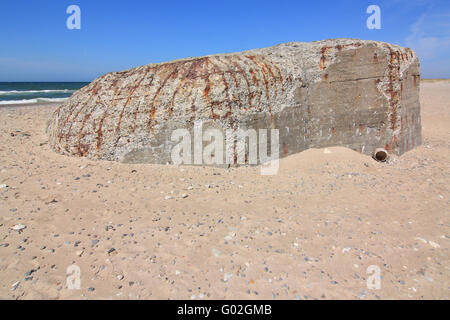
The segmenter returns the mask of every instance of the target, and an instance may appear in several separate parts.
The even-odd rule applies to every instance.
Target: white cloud
[[[411,27],[411,33],[405,40],[406,45],[412,48],[418,54],[420,59],[430,60],[438,57],[444,54],[448,56],[450,52],[450,13],[424,13]]]

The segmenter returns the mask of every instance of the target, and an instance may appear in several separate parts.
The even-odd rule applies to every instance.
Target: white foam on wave
[[[0,95],[16,95],[21,94],[40,93],[69,93],[77,91],[73,89],[56,89],[52,90],[48,89],[50,90],[22,90],[24,91],[19,90],[1,91],[0,90]]]
[[[68,99],[69,98],[38,98],[34,99],[26,99],[18,100],[0,101],[0,105],[5,105],[24,104],[42,103],[49,102],[62,102]]]

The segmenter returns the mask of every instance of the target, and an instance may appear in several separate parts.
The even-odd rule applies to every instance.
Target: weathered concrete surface
[[[275,128],[280,130],[280,156],[283,157],[312,147],[345,146],[370,155],[378,146],[399,155],[421,144],[421,129],[419,95],[420,70],[418,58],[412,50],[381,42],[347,39],[335,39],[307,43],[287,43],[273,47],[229,54],[222,54],[148,65],[120,72],[108,73],[78,91],[53,113],[48,129],[51,146],[58,152],[69,155],[128,162],[171,163],[170,150],[175,143],[170,141],[172,130],[180,128],[192,129],[194,121],[202,120],[208,126],[225,129],[254,128]]]

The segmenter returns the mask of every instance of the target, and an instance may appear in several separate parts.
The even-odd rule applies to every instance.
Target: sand
[[[281,160],[279,174],[261,177],[259,167],[223,169],[204,167],[124,164],[63,156],[50,151],[45,132],[46,122],[56,105],[0,107],[0,298],[5,299],[446,299],[450,298],[449,223],[450,193],[448,188],[450,156],[450,80],[421,83],[423,145],[399,157],[393,156],[388,163],[378,163],[369,157],[345,148],[312,149]],[[80,289],[67,288],[67,267],[77,265],[80,271]],[[380,287],[367,286],[370,266],[381,272]],[[20,232],[11,228],[20,224],[27,227]]]

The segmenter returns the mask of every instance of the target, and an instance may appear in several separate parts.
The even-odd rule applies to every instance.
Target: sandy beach
[[[342,147],[308,150],[281,160],[279,174],[272,176],[261,176],[259,167],[224,168],[128,164],[61,156],[50,149],[45,131],[47,121],[58,104],[0,106],[0,299],[450,299],[449,219],[450,207],[450,80],[422,81],[420,98],[422,111],[423,145],[399,157],[394,156],[386,163],[380,163],[367,156]],[[80,289],[67,288],[67,268],[74,265],[80,268]],[[380,289],[367,287],[371,265],[379,268],[381,274]],[[16,225],[24,225],[22,230],[13,230]]]

